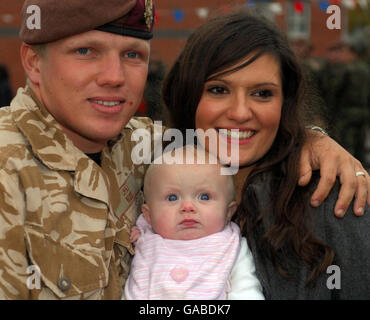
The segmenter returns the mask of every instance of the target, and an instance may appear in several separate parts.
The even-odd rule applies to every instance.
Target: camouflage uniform
[[[54,299],[61,298],[84,299],[119,299],[129,270],[130,257],[133,252],[129,239],[130,228],[135,220],[142,202],[142,194],[140,190],[146,165],[133,165],[131,158],[131,152],[135,142],[131,142],[131,134],[135,128],[147,128],[153,136],[153,123],[147,118],[133,118],[123,130],[120,136],[109,142],[103,150],[101,167],[74,146],[47,110],[36,101],[30,89],[20,89],[10,107],[1,108],[0,113],[0,299]],[[30,290],[29,276],[36,274],[28,266],[38,266],[41,272],[41,288]],[[30,282],[33,287],[37,286],[36,282]]]

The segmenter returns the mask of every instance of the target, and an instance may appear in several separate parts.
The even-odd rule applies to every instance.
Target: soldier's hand
[[[328,195],[334,184],[338,175],[342,186],[341,187],[338,199],[335,205],[334,212],[337,217],[343,217],[355,195],[355,198],[353,210],[356,215],[361,216],[364,212],[366,201],[370,207],[370,178],[368,173],[363,167],[361,163],[336,142],[332,139],[318,132],[309,131],[309,142],[304,146],[300,162],[300,179],[298,183],[302,186],[307,185],[311,178],[312,170],[316,170],[320,169],[320,180],[317,188],[311,198],[311,205],[315,207],[319,206]],[[356,172],[364,171],[365,175],[356,176]]]

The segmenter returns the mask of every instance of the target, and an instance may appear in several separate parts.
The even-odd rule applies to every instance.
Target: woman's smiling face
[[[280,67],[278,60],[271,54],[266,53],[248,65],[237,71],[219,76],[212,76],[210,80],[205,83],[202,95],[196,111],[195,122],[196,128],[207,130],[212,128],[217,130],[219,143],[227,143],[229,154],[232,144],[239,144],[239,166],[246,166],[254,163],[265,155],[271,147],[278,131],[283,101],[283,92]],[[239,129],[239,135],[231,134],[230,129]],[[255,54],[251,54],[245,60],[249,60]]]

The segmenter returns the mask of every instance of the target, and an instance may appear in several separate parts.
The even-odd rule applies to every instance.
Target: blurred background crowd
[[[361,161],[370,170],[370,5],[369,0],[247,0],[154,0],[156,7],[156,29],[151,43],[152,49],[147,84],[143,100],[136,114],[148,116],[155,120],[167,121],[167,115],[162,103],[160,91],[165,74],[182,48],[187,38],[194,29],[208,19],[216,15],[229,12],[241,7],[246,7],[259,13],[277,24],[280,29],[287,35],[293,49],[301,61],[315,97],[310,103],[319,105],[322,111],[320,115],[323,119],[329,134]],[[18,37],[22,0],[0,1],[0,107],[8,105],[17,88],[25,85],[25,78],[19,58],[20,41]],[[335,20],[336,29],[328,29],[327,22],[330,17]],[[336,15],[327,12],[328,6],[335,5]]]

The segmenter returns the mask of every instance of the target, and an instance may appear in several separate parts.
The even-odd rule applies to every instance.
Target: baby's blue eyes
[[[167,200],[170,201],[176,201],[178,198],[176,195],[172,194],[168,196],[167,195]]]
[[[209,200],[210,198],[208,194],[204,193],[200,195],[199,198],[201,200]]]
[[[205,193],[201,193],[203,194],[200,194],[198,198],[199,198],[199,200],[207,201],[211,199],[210,198],[209,194]],[[178,196],[174,194],[169,194],[171,195],[168,195],[166,199],[171,202],[176,201],[178,200]]]

